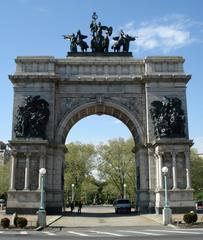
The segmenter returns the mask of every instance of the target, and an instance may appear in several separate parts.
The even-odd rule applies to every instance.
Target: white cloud
[[[167,15],[163,17],[157,18],[151,21],[146,21],[139,24],[139,26],[135,26],[135,22],[132,21],[119,28],[123,29],[125,33],[127,33],[132,36],[138,36],[138,39],[131,44],[133,51],[137,52],[142,50],[147,51],[145,50],[150,50],[157,49],[164,53],[168,53],[176,49],[184,47],[198,40],[197,38],[193,37],[192,31],[196,29],[200,32],[203,30],[203,22],[194,21],[187,17],[183,15],[179,14],[175,14],[171,15]]]

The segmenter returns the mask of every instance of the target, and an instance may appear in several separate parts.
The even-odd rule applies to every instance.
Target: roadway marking
[[[50,236],[55,236],[56,234],[55,233],[44,231],[46,232],[42,232]]]
[[[113,233],[108,232],[94,231],[93,230],[89,232],[100,234],[110,235],[115,236],[121,237],[125,236],[126,238],[126,235],[124,235]]]
[[[89,236],[86,234],[77,232],[71,231],[66,231],[69,233],[81,236]]]
[[[20,231],[20,234],[25,235],[29,233],[26,231]]]
[[[203,234],[199,232],[191,232],[185,231],[179,230],[181,231],[177,230],[157,230],[151,229],[153,230],[145,230],[148,231],[152,231],[161,232],[176,233],[185,234],[183,233],[188,234]]]
[[[196,230],[200,231],[203,231],[203,228],[191,228],[193,229],[187,228],[186,232],[187,231],[198,231]],[[183,229],[176,229],[176,231],[181,231]]]
[[[120,231],[130,233],[140,234],[147,235],[156,236],[165,235],[163,234],[155,233],[151,233],[140,231],[126,230],[118,230]]]

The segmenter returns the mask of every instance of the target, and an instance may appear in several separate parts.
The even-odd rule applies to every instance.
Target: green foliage
[[[22,217],[17,217],[16,224],[17,222],[17,227],[22,228],[26,227],[28,222],[26,218]]]
[[[118,197],[124,198],[124,184],[128,185],[127,186],[127,197],[134,200],[135,196],[135,174],[136,170],[135,157],[132,152],[133,146],[134,148],[134,143],[133,139],[126,140],[122,138],[117,139],[109,140],[108,144],[98,146],[98,152],[101,157],[98,164],[98,169],[100,174],[100,178],[108,183],[108,187],[104,188],[107,192],[111,192],[108,190],[111,186],[117,191],[113,193]]]
[[[9,163],[4,164],[6,165],[0,166],[0,197],[2,198],[6,198],[9,187],[10,173],[10,163],[8,162]]]
[[[2,218],[1,220],[1,224],[3,228],[9,228],[10,223],[10,219],[9,219],[5,217],[6,218]]]
[[[183,218],[184,222],[188,224],[192,224],[196,222],[197,222],[198,217],[196,213],[192,212],[184,214]]]
[[[81,199],[84,204],[91,204],[95,202],[96,202],[97,197],[98,193],[98,184],[94,178],[93,176],[89,176],[85,178],[82,184],[81,189]]]
[[[74,184],[75,201],[77,202],[81,200],[84,204],[112,204],[117,197],[124,197],[124,182],[127,186],[127,197],[133,202],[135,199],[135,178],[136,180],[135,171],[136,171],[135,156],[132,152],[134,146],[134,142],[132,139],[126,140],[120,138],[111,140],[106,144],[100,145],[96,147],[91,144],[71,143],[66,146],[68,150],[65,156],[64,193],[64,197],[65,203],[68,199],[70,204],[72,193],[72,184]],[[96,168],[100,178],[92,173]]]
[[[105,184],[103,184],[103,186],[101,190],[102,202],[102,203],[109,204],[113,204],[113,203],[117,197],[118,195],[118,191],[113,184],[114,183],[109,182],[105,182]]]
[[[65,155],[65,170],[64,179],[65,201],[70,198],[71,198],[71,193],[72,189],[71,185],[74,184],[75,198],[76,201],[80,201],[82,188],[81,190],[81,188],[84,182],[88,176],[90,176],[94,166],[95,146],[91,144],[82,144],[79,142],[75,142],[77,143],[71,143],[67,145],[66,146],[68,150],[66,154]]]
[[[191,169],[192,187],[193,187],[195,191],[194,193],[195,199],[199,200],[203,199],[203,164],[203,160],[202,158],[198,156],[197,151],[196,149],[191,149],[190,160],[191,158]]]

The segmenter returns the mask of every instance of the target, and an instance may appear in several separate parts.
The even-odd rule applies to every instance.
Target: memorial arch
[[[135,142],[135,147],[134,151],[137,164],[137,190],[139,194],[139,208],[141,212],[160,212],[164,204],[164,196],[162,166],[167,166],[169,170],[168,180],[169,194],[169,202],[173,212],[184,212],[194,207],[190,176],[190,163],[189,154],[192,143],[189,139],[188,130],[186,96],[186,86],[191,76],[184,73],[183,67],[184,59],[180,57],[147,57],[143,59],[134,59],[131,53],[72,53],[66,58],[61,59],[50,56],[16,57],[16,72],[9,76],[14,88],[13,124],[11,145],[12,153],[12,161],[10,189],[8,193],[7,212],[30,213],[36,212],[39,206],[40,195],[39,188],[39,169],[44,166],[47,171],[45,184],[46,200],[46,209],[49,214],[61,213],[63,205],[63,179],[65,139],[72,126],[81,119],[92,114],[105,114],[113,116],[121,120],[130,130]]]

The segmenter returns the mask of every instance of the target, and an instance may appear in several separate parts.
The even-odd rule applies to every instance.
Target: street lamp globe
[[[162,171],[164,174],[165,176],[168,172],[168,167],[164,166],[162,169]]]
[[[45,175],[46,173],[46,169],[45,168],[41,168],[39,171],[40,175]]]
[[[127,186],[124,182],[123,187],[124,185],[124,196],[123,196],[125,200],[126,198],[126,186]]]

